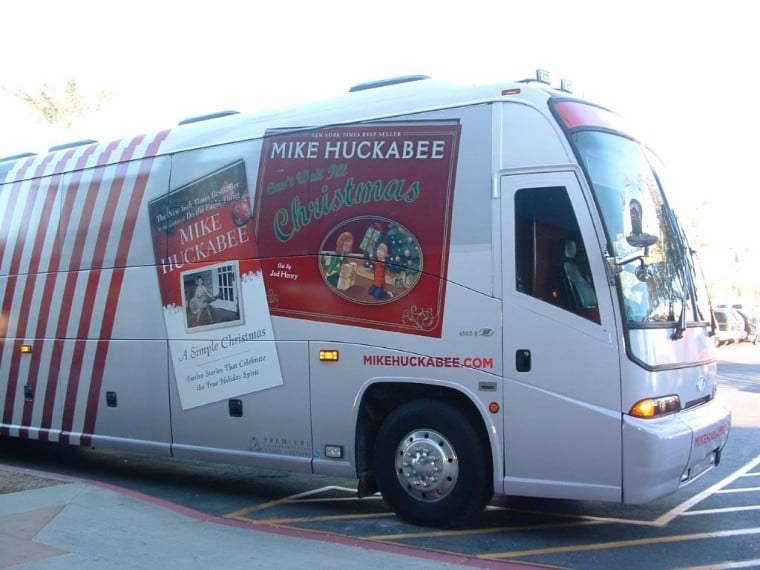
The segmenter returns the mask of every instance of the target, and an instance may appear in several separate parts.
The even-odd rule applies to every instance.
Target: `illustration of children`
[[[338,288],[343,289],[348,287],[340,287],[340,277],[343,277],[346,270],[345,265],[350,262],[352,254],[354,237],[351,232],[345,231],[338,236],[336,243],[336,249],[334,253],[324,251],[321,257],[324,277],[333,285],[338,284]]]
[[[386,243],[382,242],[377,245],[374,263],[373,283],[368,292],[372,296],[377,299],[385,299],[392,296],[385,288],[386,265],[385,261],[388,256],[388,247]]]

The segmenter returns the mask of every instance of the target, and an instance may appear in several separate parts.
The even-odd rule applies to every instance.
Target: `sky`
[[[84,138],[106,141],[173,126],[183,118],[228,109],[255,112],[344,94],[350,86],[365,81],[417,73],[468,84],[528,78],[540,67],[550,71],[554,80],[571,78],[578,94],[615,110],[632,123],[669,166],[676,184],[669,197],[684,215],[704,214],[718,239],[741,243],[756,239],[754,220],[760,219],[757,177],[751,169],[757,161],[760,112],[753,96],[760,91],[757,66],[756,20],[752,3],[745,0],[702,1],[516,0],[385,0],[381,2],[350,0],[280,0],[276,2],[139,0],[122,3],[82,0],[7,0],[0,15],[0,156],[31,150],[39,152],[52,145]],[[84,93],[110,92],[102,110],[68,133],[42,125],[9,90],[39,91],[43,85],[58,86],[73,78]]]

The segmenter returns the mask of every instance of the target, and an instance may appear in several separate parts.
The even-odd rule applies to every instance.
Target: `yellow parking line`
[[[337,486],[327,486],[324,487],[292,495],[260,504],[244,508],[224,516],[228,518],[236,519],[244,516],[252,512],[264,510],[286,503],[296,501],[305,497],[309,497],[317,494],[335,490],[356,493],[356,489]],[[324,501],[334,500],[337,498],[325,498]]]
[[[300,504],[309,503],[332,502],[345,502],[358,501],[365,502],[375,500],[382,500],[381,495],[371,495],[373,496],[362,497],[360,500],[357,496],[349,497],[329,497],[306,499],[289,500],[288,502],[296,502]]]
[[[388,512],[382,513],[373,513],[349,515],[338,515],[320,516],[302,517],[263,519],[257,519],[256,522],[272,525],[284,525],[297,523],[318,522],[329,521],[352,520],[368,519],[390,517],[394,517],[396,513]],[[245,519],[250,523],[252,519]]]
[[[561,513],[549,511],[540,511],[525,509],[518,509],[506,507],[489,506],[487,510],[495,510],[506,511],[521,514],[537,515],[539,516],[559,518],[567,518],[579,520],[590,521],[613,524],[623,524],[641,526],[653,526],[654,522],[650,520],[644,520],[624,518],[602,517],[572,513]]]
[[[515,527],[493,527],[476,529],[446,530],[396,534],[392,535],[376,535],[365,537],[370,540],[383,541],[423,538],[435,538],[455,536],[463,536],[495,533],[516,532],[563,528],[586,526],[605,524],[605,521],[579,521],[568,523],[560,523],[548,525],[542,524],[530,525]]]
[[[286,502],[286,499],[278,499],[263,503],[259,505],[255,505],[247,507],[231,513],[224,515],[225,518],[239,519],[243,519],[246,515],[260,510],[264,510],[278,505]]]
[[[572,546],[554,547],[479,555],[479,558],[493,560],[554,554],[602,550],[611,549],[644,546],[677,542],[684,542],[700,540],[760,534],[760,528],[741,529],[681,535],[658,537],[601,543],[581,544]]]

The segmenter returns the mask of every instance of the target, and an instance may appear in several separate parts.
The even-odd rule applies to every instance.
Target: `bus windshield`
[[[699,304],[695,281],[697,277],[691,252],[675,217],[664,199],[661,184],[660,168],[655,169],[644,148],[633,140],[607,132],[587,130],[576,132],[572,135],[580,157],[590,178],[592,189],[599,207],[618,273],[618,284],[623,302],[626,320],[631,327],[647,326],[658,323],[707,321]]]

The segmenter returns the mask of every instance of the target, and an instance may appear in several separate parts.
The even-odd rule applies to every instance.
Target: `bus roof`
[[[431,79],[424,76],[411,76],[397,80],[387,80],[359,85],[343,96],[262,113],[246,114],[228,111],[182,120],[178,126],[165,131],[102,143],[89,140],[52,147],[47,154],[26,153],[0,159],[0,184],[34,177],[51,175],[120,162],[128,149],[131,160],[259,138],[269,129],[305,129],[389,119],[437,110],[503,101],[509,99],[534,106],[543,105],[553,95],[565,94],[551,89],[545,84],[524,81],[476,86],[463,86]]]

